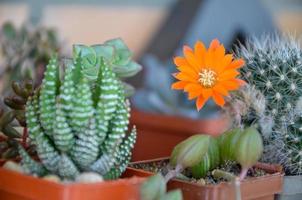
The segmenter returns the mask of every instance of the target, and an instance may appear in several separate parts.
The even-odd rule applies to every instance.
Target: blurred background
[[[134,58],[142,64],[145,69],[131,81],[139,90],[132,99],[135,107],[148,112],[159,112],[164,114],[179,115],[193,118],[208,117],[216,114],[217,108],[210,102],[201,113],[196,113],[194,105],[186,100],[184,95],[170,90],[170,85],[173,81],[170,75],[174,70],[172,62],[173,56],[180,54],[181,48],[183,44],[193,45],[196,40],[202,40],[207,44],[214,38],[218,38],[230,50],[237,44],[252,36],[259,37],[265,33],[281,32],[294,34],[298,39],[302,33],[302,0],[164,0],[72,0],[0,0],[0,24],[3,28],[6,23],[6,29],[2,28],[0,63],[0,73],[1,79],[19,79],[22,75],[39,77],[43,72],[43,68],[53,49],[59,51],[61,56],[70,56],[71,48],[74,43],[92,44],[101,43],[111,38],[121,37],[133,52]],[[16,36],[6,36],[19,31],[23,40],[16,45]],[[40,32],[34,27],[45,27],[48,31]],[[7,87],[2,80],[1,86],[4,91]],[[22,48],[29,49],[27,57]],[[33,37],[25,42],[24,37]],[[51,50],[45,52],[45,46]],[[20,76],[15,75],[22,71]],[[12,22],[8,26],[6,22]],[[38,65],[43,67],[38,69]]]

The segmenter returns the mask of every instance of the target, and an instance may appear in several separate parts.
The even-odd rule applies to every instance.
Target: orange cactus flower
[[[188,46],[184,46],[183,49],[184,57],[175,57],[174,62],[179,72],[173,74],[178,81],[172,84],[172,89],[179,90],[183,90],[188,93],[189,100],[196,99],[196,104],[197,110],[200,110],[204,105],[206,101],[212,98],[217,105],[222,106],[225,104],[224,97],[229,95],[229,91],[237,90],[242,85],[246,82],[236,77],[240,74],[237,70],[242,67],[245,63],[243,59],[234,59],[232,54],[226,54],[224,46],[215,38],[211,43],[208,49],[206,49],[205,45],[199,41],[195,43],[194,50]]]

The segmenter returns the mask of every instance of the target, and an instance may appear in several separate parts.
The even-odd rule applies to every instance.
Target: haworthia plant
[[[122,174],[130,160],[132,149],[136,140],[136,131],[134,127],[128,136],[127,134],[130,114],[130,106],[126,96],[125,89],[122,82],[118,77],[129,75],[128,65],[132,65],[128,48],[120,39],[107,41],[104,45],[96,45],[91,47],[76,45],[74,49],[74,56],[72,61],[65,62],[65,69],[61,71],[59,62],[55,56],[51,59],[47,67],[42,85],[28,101],[26,107],[26,120],[30,137],[35,145],[41,163],[32,160],[20,146],[19,150],[23,160],[22,164],[31,174],[43,175],[49,173],[59,175],[62,179],[73,180],[82,172],[90,171],[99,173],[107,179],[116,179]],[[141,68],[138,64],[134,64],[137,66],[131,75],[137,73]],[[115,68],[119,68],[119,73],[115,72]]]

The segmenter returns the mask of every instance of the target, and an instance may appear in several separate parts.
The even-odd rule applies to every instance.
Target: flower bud
[[[253,166],[253,165],[257,163],[261,156],[263,151],[263,142],[261,136],[257,130],[253,127],[249,127],[244,130],[241,134],[236,146],[236,161],[241,164],[242,169],[243,168],[249,168]]]
[[[181,165],[182,169],[183,168],[191,167],[198,164],[202,159],[206,153],[207,153],[210,141],[210,136],[208,135],[203,135],[199,134],[190,137],[177,145],[173,150],[172,154],[170,158],[170,162],[172,166]]]

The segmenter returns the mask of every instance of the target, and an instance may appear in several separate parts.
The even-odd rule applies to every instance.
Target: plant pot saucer
[[[282,168],[278,165],[272,165],[261,163],[257,163],[255,167],[263,170],[269,174],[263,176],[250,178],[246,179],[241,182],[241,194],[243,200],[274,200],[274,195],[280,193],[282,190],[283,180],[283,176]],[[184,200],[228,200],[235,199],[235,190],[234,185],[230,183],[224,182],[214,185],[202,185],[181,180],[175,179],[168,182],[168,191],[179,188],[183,191]],[[143,170],[142,169],[128,168],[126,174],[128,176],[136,176],[147,177],[153,175],[154,173]],[[161,161],[167,159],[165,156],[164,158],[142,161],[131,163],[134,164],[144,164],[152,162],[156,162]]]

